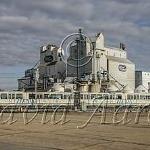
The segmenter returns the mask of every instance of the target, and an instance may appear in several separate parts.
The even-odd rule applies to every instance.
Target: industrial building
[[[85,36],[84,38],[80,30],[80,35],[76,43],[70,46],[69,57],[65,63],[60,55],[59,46],[53,45],[54,44],[49,44],[40,48],[40,61],[37,67],[32,69],[27,70],[24,77],[18,80],[18,90],[32,91],[35,90],[35,84],[37,79],[37,90],[41,91],[45,91],[54,90],[54,87],[61,87],[65,89],[65,87],[69,88],[72,90],[77,82],[80,82],[80,90],[87,92],[113,92],[118,91],[125,92],[129,92],[133,93],[135,89],[135,64],[128,59],[127,55],[127,51],[124,44],[120,43],[117,48],[115,47],[110,47],[106,45],[103,34],[99,32],[94,38],[90,38],[90,43]],[[93,47],[91,49],[91,43]],[[77,61],[78,58],[81,61]]]
[[[150,72],[136,71],[135,74],[135,92],[142,93],[149,93],[150,91]]]
[[[63,72],[65,73],[65,66],[64,64],[58,56],[58,48],[57,46],[52,44],[48,44],[47,46],[41,46],[40,51],[40,60],[36,67],[37,68],[32,68],[25,71],[25,76],[20,79],[18,79],[18,90],[33,91],[35,88],[35,82],[38,77],[37,88],[40,91],[45,91],[49,90],[54,82],[62,82],[58,80],[61,79],[65,78]],[[37,69],[38,67],[38,71]]]

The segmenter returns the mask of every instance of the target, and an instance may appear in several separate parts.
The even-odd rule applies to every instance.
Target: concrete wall
[[[124,50],[122,50],[118,48],[110,48],[112,47],[108,48],[109,47],[105,48],[105,54],[108,56],[118,57],[121,58],[127,58],[127,52]]]
[[[142,72],[142,82],[144,87],[146,88],[147,92],[149,92],[150,86],[150,72]]]
[[[135,64],[127,64],[127,84],[130,91],[130,88],[133,93],[135,89]]]
[[[135,88],[135,65],[133,64],[119,62],[112,60],[107,61],[109,62],[109,74],[114,77],[117,81],[125,86],[126,86],[127,89],[131,92],[133,92]],[[119,70],[119,65],[125,65],[126,67],[126,71],[123,71]],[[110,80],[114,80],[111,78],[110,76]],[[120,87],[118,83],[118,85],[121,89],[121,85]]]
[[[58,48],[56,46],[52,45],[47,45],[45,50],[43,51],[41,48],[40,57],[40,75],[43,76],[47,76],[51,78],[56,78],[58,79],[62,77],[62,76],[65,72],[65,65],[61,58],[59,57],[58,56]],[[46,56],[50,56],[50,54],[53,58],[53,61],[51,62],[45,62],[45,58]]]
[[[142,85],[146,93],[150,92],[150,72],[148,72],[136,71],[135,74],[135,87],[137,88],[141,85]]]

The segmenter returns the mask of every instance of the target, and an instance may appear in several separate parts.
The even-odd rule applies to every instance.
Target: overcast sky
[[[33,66],[39,59],[39,46],[49,43],[53,43],[59,45],[63,37],[69,34],[77,31],[80,26],[84,29],[84,33],[90,36],[94,36],[98,32],[103,32],[105,39],[105,45],[118,46],[120,42],[126,43],[129,58],[135,63],[138,70],[150,71],[150,49],[149,51],[150,43],[150,0],[0,0],[0,88],[8,88],[16,86],[17,81],[16,79],[23,74],[24,70]]]

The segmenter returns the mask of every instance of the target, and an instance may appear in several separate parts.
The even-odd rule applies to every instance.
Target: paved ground
[[[100,122],[100,115],[96,115],[86,127],[82,129],[77,129],[77,126],[85,123],[88,119],[91,113],[69,113],[66,118],[71,121],[63,125],[57,124],[58,125],[53,125],[49,123],[42,125],[40,122],[43,114],[39,114],[32,122],[27,125],[24,125],[23,120],[22,114],[15,114],[14,119],[18,118],[17,122],[11,125],[5,124],[0,124],[0,150],[127,150],[125,149],[132,150],[150,150],[150,125],[148,125],[146,115],[142,116],[139,124],[134,124],[134,116],[131,116],[132,120],[131,124],[125,125],[116,125],[110,124],[102,125],[98,122]],[[111,121],[111,115],[108,115],[107,121]],[[8,114],[4,114],[3,121],[5,120]],[[28,114],[31,119],[33,114]],[[61,116],[58,115],[57,119]]]

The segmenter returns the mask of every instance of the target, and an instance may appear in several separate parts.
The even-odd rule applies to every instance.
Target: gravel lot
[[[97,113],[92,119],[90,123],[86,127],[82,129],[78,129],[77,126],[83,125],[88,119],[92,113],[74,112],[69,112],[65,119],[70,120],[70,121],[63,125],[59,123],[54,125],[49,122],[46,124],[41,124],[42,114],[38,114],[34,120],[30,123],[25,125],[23,119],[23,113],[16,113],[13,119],[18,121],[10,125],[9,122],[3,124],[1,119],[0,128],[0,150],[128,150],[150,150],[150,125],[147,121],[147,114],[142,114],[139,124],[134,124],[135,114],[129,114],[129,118],[133,120],[128,124],[124,125],[121,123],[117,125],[112,124],[112,114],[107,114],[106,122],[110,122],[105,124],[100,124],[100,118],[101,120],[100,114]],[[9,114],[5,113],[3,116],[3,122],[7,119]],[[59,120],[61,114],[59,112],[55,120]],[[26,114],[30,118],[35,114],[30,114]],[[53,113],[49,113],[47,119],[51,117]],[[119,117],[123,116],[121,113]]]

